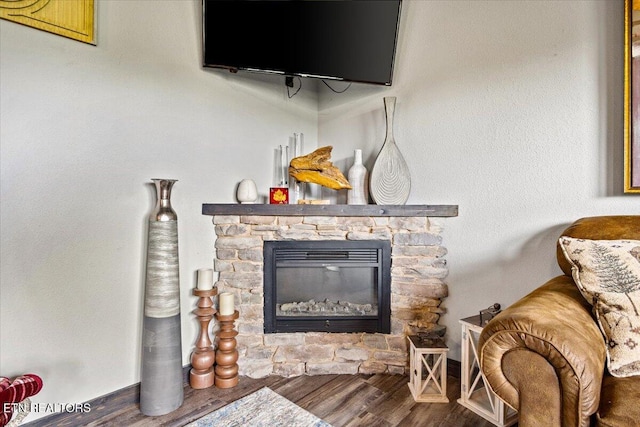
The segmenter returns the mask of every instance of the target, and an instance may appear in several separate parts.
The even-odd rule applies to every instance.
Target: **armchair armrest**
[[[590,417],[598,408],[606,355],[605,343],[601,333],[591,315],[591,307],[582,296],[570,276],[558,276],[524,297],[491,320],[482,331],[479,342],[481,368],[493,391],[510,406],[519,411],[519,426],[538,425],[589,426]]]

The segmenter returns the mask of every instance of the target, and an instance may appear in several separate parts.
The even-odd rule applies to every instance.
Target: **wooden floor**
[[[55,415],[26,424],[30,427],[45,426],[182,426],[201,417],[210,412],[266,386],[322,419],[336,427],[349,426],[385,427],[394,426],[409,426],[492,427],[492,424],[456,402],[460,395],[460,380],[449,375],[447,388],[449,403],[415,403],[407,385],[409,377],[384,375],[325,375],[321,376],[303,376],[291,378],[271,377],[256,379],[241,377],[238,386],[225,390],[214,387],[202,390],[193,390],[186,384],[184,404],[174,412],[160,417],[147,417],[141,414],[138,406],[139,386],[132,386],[119,392],[113,396],[92,401],[90,413]]]

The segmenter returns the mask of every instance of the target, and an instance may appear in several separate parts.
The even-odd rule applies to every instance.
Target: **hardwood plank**
[[[344,427],[357,427],[361,426],[374,427],[394,427],[394,425],[383,419],[369,412],[365,412],[356,417],[349,421]]]
[[[374,414],[384,419],[393,425],[397,425],[401,420],[410,415],[413,408],[419,404],[414,401],[408,386],[408,377],[399,377],[403,380],[395,383],[393,388],[390,388],[379,401],[375,402],[370,411]]]
[[[460,379],[449,376],[447,379],[447,396],[450,403],[416,403],[412,408],[409,415],[405,417],[396,424],[399,427],[412,427],[418,425],[422,426],[445,427],[493,427],[493,425],[480,416],[458,404],[457,400],[460,396]]]
[[[345,425],[355,418],[360,414],[368,409],[368,404],[380,396],[383,393],[378,389],[366,383],[362,377],[354,375],[347,379],[337,378],[320,389],[300,401],[299,406],[305,408],[322,419],[335,426]]]
[[[394,391],[398,389],[403,385],[408,384],[408,377],[404,376],[396,375],[373,375],[366,381],[371,385],[376,387],[387,393]]]
[[[318,376],[310,377],[304,376],[294,377],[285,382],[284,383],[270,388],[274,391],[293,402],[303,407],[300,403],[301,400],[314,391],[321,389],[329,382],[339,376],[335,375],[320,375]]]
[[[418,403],[414,401],[408,387],[408,376],[378,375],[337,375],[303,376],[288,378],[274,376],[258,379],[241,377],[238,386],[228,389],[211,388],[195,391],[185,381],[183,405],[172,413],[158,417],[147,417],[139,411],[139,386],[135,385],[91,401],[91,411],[87,413],[55,414],[23,425],[30,427],[47,426],[113,426],[154,427],[159,426],[180,427],[263,387],[268,387],[336,427],[393,427],[400,426],[413,427],[417,426],[452,427],[493,427],[491,423],[457,403],[460,393],[460,379],[448,375],[447,393],[450,403]]]

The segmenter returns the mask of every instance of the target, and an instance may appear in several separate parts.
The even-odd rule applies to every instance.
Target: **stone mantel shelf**
[[[324,216],[375,217],[453,217],[458,216],[458,205],[377,205],[373,204],[365,205],[322,205],[300,204],[296,205],[278,204],[202,204],[202,215],[245,215],[268,216]]]

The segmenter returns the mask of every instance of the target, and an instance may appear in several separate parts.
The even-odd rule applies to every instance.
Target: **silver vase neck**
[[[173,221],[177,220],[177,215],[171,205],[171,192],[173,185],[177,180],[167,179],[152,179],[155,185],[157,198],[156,206],[151,213],[149,219],[151,221]]]

